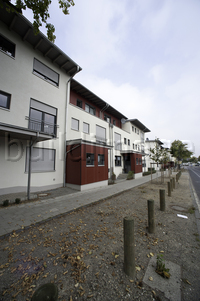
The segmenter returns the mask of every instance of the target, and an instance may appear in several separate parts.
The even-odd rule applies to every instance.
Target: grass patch
[[[194,214],[195,210],[195,207],[190,207],[192,208],[189,208],[188,212],[191,214]]]

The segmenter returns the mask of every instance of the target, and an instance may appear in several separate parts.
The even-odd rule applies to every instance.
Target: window
[[[133,150],[134,148],[134,142],[133,144]]]
[[[113,119],[113,125],[116,125],[116,120]]]
[[[139,136],[139,129],[137,129],[137,133]]]
[[[47,105],[43,103],[37,101],[33,99],[31,99],[30,107],[29,124],[29,129],[39,132],[42,132],[51,135],[56,135],[56,130],[57,126],[56,123],[57,113],[57,109],[53,107]]]
[[[105,114],[104,115],[104,120],[110,123],[111,123],[111,117]]]
[[[139,159],[139,165],[143,164],[142,163],[142,161],[140,157]]]
[[[78,99],[77,100],[77,106],[81,108],[82,108],[82,101]]]
[[[134,126],[132,126],[132,130],[134,133]]]
[[[127,140],[128,139],[124,138],[124,144],[127,144]]]
[[[86,153],[86,165],[89,166],[94,166],[94,154],[90,153]]]
[[[138,158],[136,158],[136,165],[138,165]]]
[[[79,120],[72,118],[71,119],[71,129],[78,131],[79,131]]]
[[[135,148],[137,151],[137,145],[136,143]]]
[[[43,172],[54,171],[55,169],[55,149],[50,149],[34,147],[32,149],[31,167],[31,171],[34,172]],[[26,172],[28,172],[29,160],[29,148],[27,148],[26,163]]]
[[[98,166],[104,166],[104,154],[98,154]]]
[[[8,109],[10,109],[10,105],[11,95],[2,91],[0,91],[0,107]]]
[[[135,132],[136,134],[136,130],[137,130],[135,127]]]
[[[15,44],[14,44],[5,38],[1,35],[0,36],[0,50],[7,54],[8,55],[12,57],[15,57]]]
[[[121,166],[121,156],[115,156],[115,166]]]
[[[45,80],[56,86],[59,86],[59,74],[48,67],[36,59],[34,57],[33,69],[33,73],[39,76]]]
[[[96,125],[96,142],[106,144],[106,129],[100,126]]]
[[[121,150],[121,135],[117,133],[114,133],[114,138],[115,146],[115,150]]]
[[[138,151],[140,151],[140,145],[138,145]]]
[[[93,115],[95,115],[95,108],[94,108],[91,106],[87,104],[85,104],[85,111]]]
[[[89,124],[84,122],[83,123],[83,132],[87,134],[89,134]]]
[[[130,147],[130,140],[128,138],[128,144]]]

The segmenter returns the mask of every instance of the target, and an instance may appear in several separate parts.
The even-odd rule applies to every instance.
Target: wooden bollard
[[[173,189],[173,181],[174,180],[170,179],[171,191],[172,193]]]
[[[123,221],[124,229],[124,271],[127,275],[133,279],[135,278],[135,249],[134,230],[134,219],[131,217],[125,217]]]
[[[160,209],[161,211],[165,211],[165,190],[164,189],[160,189]]]
[[[155,222],[154,207],[154,200],[149,200],[147,201],[148,205],[148,229],[149,233],[154,233],[155,231]]]
[[[171,183],[170,182],[166,182],[168,183],[168,196],[172,197],[171,196]]]
[[[173,182],[173,189],[175,189],[175,178],[174,177],[172,178]]]

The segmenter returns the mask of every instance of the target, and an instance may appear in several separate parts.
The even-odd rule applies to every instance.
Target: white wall
[[[0,90],[11,94],[11,101],[10,110],[0,108],[0,122],[7,124],[28,128],[28,120],[24,117],[29,116],[30,100],[31,98],[57,108],[57,123],[59,127],[57,130],[57,138],[49,141],[37,143],[35,146],[39,147],[52,148],[56,149],[56,167],[54,172],[32,173],[31,180],[31,184],[32,190],[39,190],[48,187],[63,186],[64,156],[64,145],[65,119],[66,87],[69,76],[37,51],[32,48],[27,42],[23,42],[20,37],[8,29],[1,23],[0,33],[17,45],[14,59],[0,51]],[[2,141],[0,148],[1,171],[7,175],[0,182],[0,191],[6,188],[23,187],[26,189],[27,181],[27,175],[25,172],[25,161],[27,141],[22,141],[24,152],[20,159],[15,162],[7,160],[5,152],[5,141]],[[36,58],[55,71],[60,74],[59,83],[59,87],[50,84],[33,73],[33,59]]]

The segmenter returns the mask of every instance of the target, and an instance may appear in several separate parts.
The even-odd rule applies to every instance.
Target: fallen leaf
[[[153,281],[153,277],[150,276],[149,279],[151,281]]]

